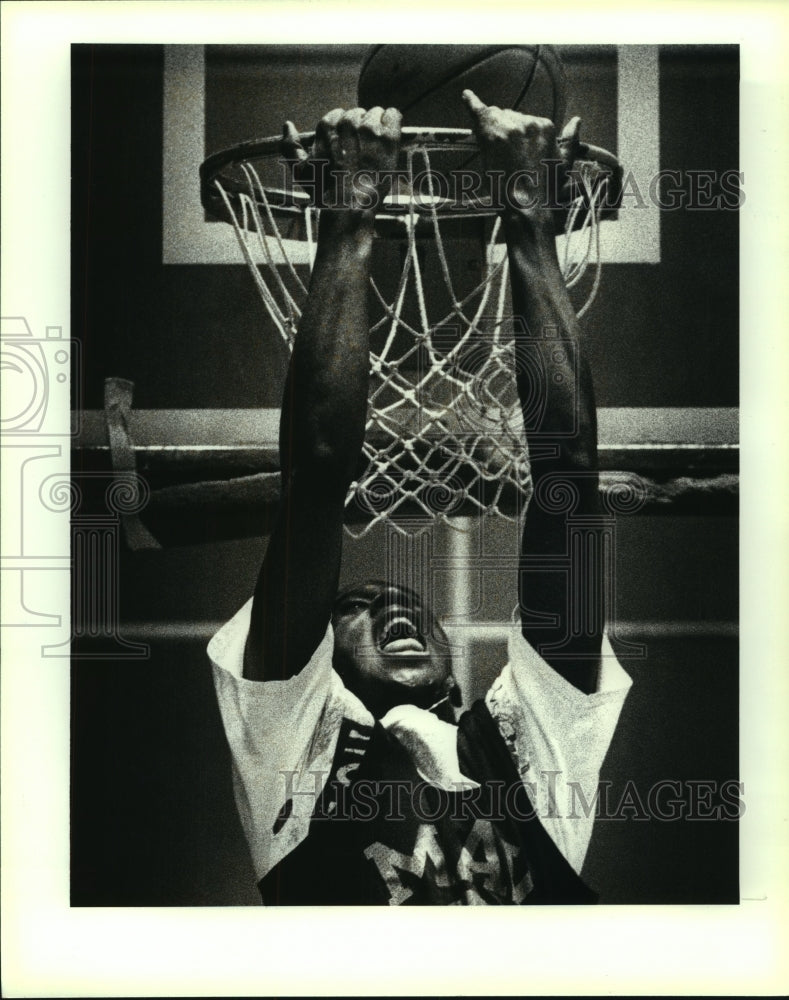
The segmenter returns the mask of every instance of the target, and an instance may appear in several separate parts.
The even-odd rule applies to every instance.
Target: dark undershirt
[[[539,821],[507,747],[484,701],[478,701],[459,720],[457,744],[460,771],[481,786],[450,793],[427,784],[418,774],[408,752],[378,723],[368,727],[343,719],[330,776],[314,810],[307,837],[258,883],[266,905],[460,905],[596,903],[596,896],[570,866]],[[291,804],[287,802],[274,826],[275,835],[287,826]]]

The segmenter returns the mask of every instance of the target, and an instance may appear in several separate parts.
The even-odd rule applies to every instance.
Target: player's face
[[[346,684],[376,716],[380,717],[396,704],[414,704],[427,709],[444,698],[453,685],[449,647],[446,635],[436,619],[416,594],[407,589],[371,581],[343,592],[337,599],[332,618],[335,641],[334,664]]]

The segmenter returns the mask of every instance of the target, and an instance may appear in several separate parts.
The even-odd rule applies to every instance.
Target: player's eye
[[[370,601],[362,598],[352,598],[340,604],[335,613],[343,615],[348,614],[355,614],[367,609],[370,605]]]

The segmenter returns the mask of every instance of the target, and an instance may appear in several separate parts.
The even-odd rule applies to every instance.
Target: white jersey
[[[344,685],[332,667],[333,637],[331,627],[305,669],[289,680],[264,682],[247,680],[241,674],[252,603],[251,599],[213,638],[208,647],[220,710],[231,752],[235,797],[258,879],[262,879],[307,839],[318,801],[324,796],[336,756],[341,729],[357,742],[360,761],[375,721],[365,707]],[[594,802],[601,768],[631,682],[604,639],[598,690],[587,696],[568,683],[537,654],[514,623],[508,641],[508,662],[487,693],[484,702],[543,828],[576,874],[581,871],[594,823]],[[419,778],[437,789],[473,789],[480,783],[464,772],[458,758],[458,729],[413,706],[399,706],[379,722],[407,753]],[[344,766],[348,773],[360,763],[351,755]]]

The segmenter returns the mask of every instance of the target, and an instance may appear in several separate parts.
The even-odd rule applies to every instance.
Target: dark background
[[[74,661],[72,673],[72,902],[76,905],[220,905],[258,902],[250,864],[232,800],[229,762],[204,649],[210,633],[249,596],[265,540],[254,538],[120,554],[121,632],[151,645],[147,661]],[[285,356],[272,339],[244,265],[162,265],[162,132],[163,46],[75,46],[72,69],[72,334],[80,340],[84,406],[100,410],[105,376],[120,376],[135,381],[135,407],[149,409],[266,407],[278,405]],[[636,680],[603,773],[616,800],[630,780],[645,795],[655,781],[722,781],[737,777],[737,522],[732,516],[668,515],[620,518],[617,557],[617,616],[647,648],[647,660],[624,663]],[[605,265],[600,294],[584,323],[601,406],[698,407],[738,405],[738,266],[736,213],[664,212],[660,265]],[[598,822],[585,872],[604,902],[734,902],[738,899],[736,823],[627,820]],[[738,162],[738,55],[735,47],[685,47],[660,50],[661,164],[676,169],[732,170]],[[277,131],[283,117],[297,117],[287,97],[294,87],[283,66],[304,65],[297,110],[306,117],[314,104],[351,103],[362,47],[311,47],[302,58],[291,46],[208,50],[208,140],[223,146],[233,119],[217,102],[232,78],[236,87],[260,87],[272,121],[259,121],[238,139]],[[609,136],[584,135],[612,147],[614,132],[606,118],[616,71],[614,50],[566,52],[571,88],[568,111],[599,118]],[[380,535],[347,548],[343,579],[351,579],[380,553]]]

